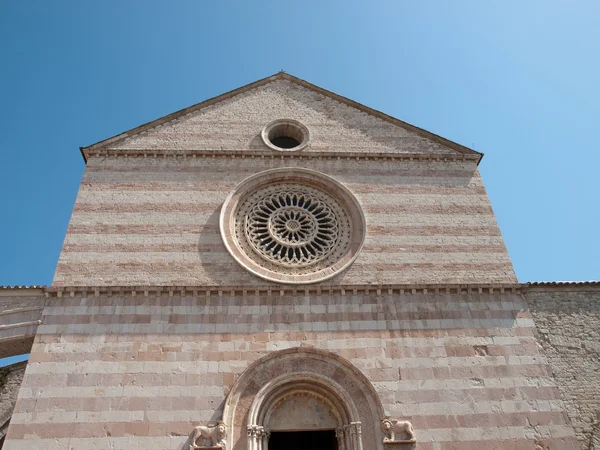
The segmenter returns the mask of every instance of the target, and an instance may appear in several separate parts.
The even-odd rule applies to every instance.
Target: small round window
[[[262,131],[262,138],[265,144],[273,150],[282,151],[298,151],[303,149],[308,145],[309,139],[309,130],[304,125],[297,121],[290,119],[280,119],[267,124]]]

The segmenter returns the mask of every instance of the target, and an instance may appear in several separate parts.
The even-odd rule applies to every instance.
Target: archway
[[[327,450],[363,450],[363,441],[368,443],[365,448],[380,448],[381,439],[379,425],[384,411],[374,389],[366,377],[348,361],[332,353],[312,348],[294,348],[270,354],[251,365],[240,377],[232,389],[226,401],[223,418],[230,431],[229,449],[242,450],[276,450],[282,439],[295,442],[299,439],[319,440],[319,446],[310,443],[311,448]],[[269,439],[273,435],[273,446],[269,446]]]

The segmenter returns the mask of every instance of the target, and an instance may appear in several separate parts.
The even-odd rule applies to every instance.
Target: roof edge
[[[400,127],[445,146],[453,149],[462,154],[478,155],[478,165],[485,154],[449,140],[438,135],[408,123],[370,107],[325,89],[299,78],[284,72],[280,72],[251,83],[187,107],[141,125],[88,146],[79,147],[85,162],[87,163],[85,150],[97,150],[164,124],[201,109],[223,101],[271,82],[283,79],[297,84],[367,113],[392,124]]]
[[[219,95],[189,106],[182,109],[140,125],[131,129],[95,143],[88,146],[80,147],[82,154],[84,150],[94,150],[138,134],[153,128],[177,119],[192,112],[228,99],[278,79],[282,73],[277,73]]]
[[[443,154],[403,153],[395,152],[339,152],[313,151],[306,153],[277,153],[267,150],[231,150],[223,151],[222,149],[214,150],[201,149],[197,150],[142,150],[136,149],[132,150],[114,149],[107,150],[100,148],[98,149],[81,149],[81,153],[86,161],[93,157],[162,157],[221,158],[229,159],[242,158],[297,160],[325,159],[375,160],[432,161],[473,161],[477,163],[479,159],[478,155],[453,153]]]

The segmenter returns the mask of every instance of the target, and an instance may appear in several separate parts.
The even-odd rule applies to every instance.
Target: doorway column
[[[268,440],[270,436],[270,430],[264,426],[254,425],[247,425],[248,445],[248,450],[268,450]]]
[[[346,439],[346,450],[363,450],[362,439],[362,435],[361,422],[356,421],[351,423],[348,425],[344,426],[344,428]]]

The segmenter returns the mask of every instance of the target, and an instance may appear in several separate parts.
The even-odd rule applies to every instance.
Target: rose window
[[[343,185],[324,175],[308,169],[292,168],[271,169],[246,179],[232,192],[223,205],[220,218],[221,233],[227,249],[237,262],[256,275],[272,281],[295,284],[310,283],[327,279],[345,269],[354,261],[364,241],[365,229],[364,217],[357,201]]]
[[[266,260],[296,267],[305,267],[328,257],[335,249],[343,237],[344,226],[337,221],[341,211],[337,205],[328,206],[332,201],[316,190],[301,186],[288,185],[281,186],[274,192],[270,189],[253,205],[245,212],[245,217],[238,218],[244,222],[246,236],[253,249]]]

